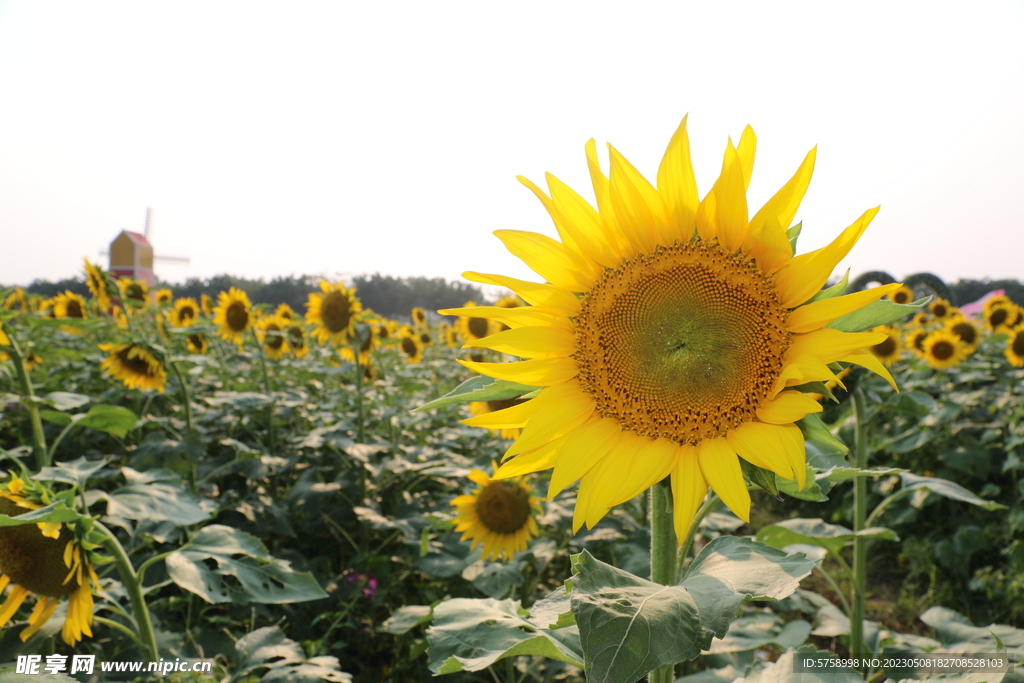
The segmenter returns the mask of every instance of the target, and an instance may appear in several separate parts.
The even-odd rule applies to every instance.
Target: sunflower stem
[[[50,465],[50,456],[47,447],[38,405],[36,403],[32,384],[26,364],[26,355],[22,350],[13,334],[8,335],[10,343],[10,355],[14,363],[19,382],[24,396],[28,398],[27,402],[23,403],[28,411],[32,432],[33,448],[39,470]]]
[[[362,444],[365,440],[364,412],[363,401],[363,372],[364,368],[360,362],[360,353],[362,341],[357,334],[352,345],[352,350],[355,360],[357,416],[357,442]],[[436,379],[434,385],[437,386]]]
[[[866,554],[867,538],[857,535],[854,539],[853,570],[853,591],[850,617],[851,625],[850,654],[855,656],[864,655],[863,627],[866,583]],[[861,470],[866,469],[868,457],[867,448],[867,427],[868,417],[862,388],[857,387],[853,394],[856,425],[855,442],[855,467]],[[858,532],[865,528],[867,495],[866,478],[858,476],[854,478],[854,531]]]
[[[664,585],[674,585],[676,581],[676,561],[678,546],[673,523],[672,494],[668,479],[654,485],[650,490],[651,554],[651,581]],[[675,680],[673,664],[666,664],[651,672],[649,676],[650,683],[671,683]]]
[[[186,422],[188,431],[193,431],[194,427],[194,422],[189,385],[179,367],[179,362],[176,361],[171,363],[180,383],[182,392],[186,416]]]
[[[268,369],[264,349],[258,338],[254,329],[249,329],[258,349],[262,370],[264,390],[267,395],[272,398]],[[273,400],[268,406],[267,411],[268,444],[271,454],[275,453],[276,447],[275,429],[273,420],[275,406]]]
[[[106,536],[103,542],[104,547],[112,556],[123,584],[128,592],[132,606],[132,616],[140,640],[144,646],[141,650],[143,655],[147,657],[147,661],[158,661],[159,653],[152,624],[143,592],[143,587],[127,553],[114,534],[98,520],[93,522],[94,526]]]

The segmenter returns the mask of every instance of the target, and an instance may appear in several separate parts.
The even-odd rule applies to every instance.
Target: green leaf
[[[530,621],[542,628],[547,628],[552,630],[564,628],[575,624],[575,619],[571,610],[571,601],[570,592],[564,587],[559,587],[533,605],[530,609]]]
[[[777,483],[779,491],[787,495],[798,499],[816,502],[822,501],[827,499],[817,480],[817,470],[810,465],[807,465],[804,488],[801,488],[795,480],[790,480],[781,478],[777,478]]]
[[[831,667],[822,672],[812,671],[795,671],[796,658],[805,655],[817,655],[828,656],[827,652],[819,651],[812,645],[807,645],[794,652],[790,650],[781,656],[774,662],[755,669],[745,677],[737,679],[734,683],[864,683],[864,678],[856,671],[849,669]]]
[[[518,655],[537,655],[583,667],[582,658],[572,627],[554,632],[540,628],[526,619],[518,601],[508,600],[455,598],[442,602],[434,608],[434,622],[427,631],[429,667],[435,675],[462,671],[479,671],[506,657]]]
[[[599,561],[585,551],[572,557],[574,576],[572,580],[571,607],[579,630],[588,682],[632,683],[659,666],[692,659],[711,644],[712,633],[704,628],[694,597],[686,587],[655,584]],[[726,622],[736,615],[733,609]],[[707,604],[707,608],[714,611],[714,604]]]
[[[820,519],[795,518],[779,522],[761,529],[757,535],[757,540],[775,548],[781,548],[794,544],[803,544],[816,545],[836,554],[849,542],[856,537],[873,537],[887,540],[898,541],[899,537],[890,529],[882,527],[872,527],[856,532],[842,526],[829,524]]]
[[[124,407],[107,405],[95,405],[81,418],[77,420],[77,425],[104,432],[122,438],[134,427],[137,421],[137,416],[130,410]]]
[[[86,518],[76,510],[67,507],[64,501],[57,501],[44,507],[26,512],[15,517],[0,514],[0,527],[15,526],[47,522],[68,522]]]
[[[433,619],[433,612],[431,606],[413,605],[408,605],[399,608],[381,625],[380,630],[397,635],[403,634],[420,625],[428,623]]]
[[[802,553],[787,553],[751,539],[731,536],[722,536],[711,541],[693,561],[680,585],[688,590],[698,605],[702,625],[720,638],[724,637],[740,603],[744,598],[779,600],[792,594],[799,586],[800,580],[811,572],[817,563]]]
[[[72,416],[66,413],[52,410],[42,410],[40,413],[40,417],[48,422],[61,426],[65,426],[69,424],[73,421]]]
[[[849,282],[850,270],[848,269],[841,280],[836,285],[820,291],[806,302],[811,303],[818,301],[837,297],[843,295],[846,291]]]
[[[743,473],[751,483],[767,492],[774,497],[779,498],[779,488],[776,482],[776,475],[770,471],[756,466],[741,458],[740,461]]]
[[[109,493],[95,491],[96,495],[107,500],[107,516],[136,520],[168,521],[183,526],[199,523],[209,518],[210,514],[200,506],[200,502],[191,492],[184,488],[178,476],[162,470],[152,470],[142,473],[127,466],[121,470],[128,484]]]
[[[43,468],[35,477],[36,479],[52,481],[58,481],[74,485],[81,486],[100,470],[104,468],[111,460],[110,456],[104,457],[98,460],[90,461],[83,456],[71,461],[56,463],[52,466]]]
[[[1007,506],[991,501],[984,500],[963,487],[950,481],[940,478],[921,476],[908,472],[904,472],[900,474],[905,489],[915,489],[923,491],[927,491],[940,496],[974,505],[989,511],[1001,509],[1006,509]],[[927,496],[913,499],[911,504],[915,507],[922,507]]]
[[[843,482],[858,477],[873,477],[897,474],[907,471],[900,468],[888,468],[860,469],[852,467],[835,467],[820,475],[822,478],[834,483]]]
[[[286,637],[278,626],[269,626],[252,631],[235,642],[235,658],[238,666],[232,680],[239,680],[254,671],[263,668],[270,669],[260,680],[265,682],[276,681],[285,681],[289,683],[317,683],[323,681],[330,683],[351,683],[352,679],[350,675],[338,670],[339,664],[337,658],[328,656],[315,657],[307,659],[300,645]]]
[[[944,652],[963,653],[999,652],[999,640],[1007,650],[1019,652],[1024,649],[1024,630],[1005,625],[995,624],[984,627],[976,627],[967,618],[955,611],[944,607],[933,607],[919,616],[923,622],[934,629]]]
[[[200,530],[188,545],[168,556],[166,562],[168,574],[175,583],[211,603],[233,602],[237,604],[261,603],[266,604],[279,604],[314,600],[327,597],[311,574],[293,571],[288,562],[271,556],[261,541],[256,537],[232,527],[221,525],[210,525]],[[210,560],[216,565],[214,570],[209,564]],[[226,577],[233,577],[229,583]]]
[[[475,376],[461,384],[446,395],[425,404],[411,411],[418,412],[437,408],[452,404],[476,401],[488,401],[515,398],[536,390],[538,387],[519,384],[504,380],[499,380],[483,376]]]
[[[47,404],[60,411],[65,411],[85,405],[91,401],[91,397],[85,395],[68,392],[59,391],[46,394],[43,399]]]
[[[847,446],[840,441],[822,421],[818,415],[813,413],[807,415],[796,423],[800,429],[806,441],[813,442],[824,456],[845,455],[849,450]]]
[[[796,620],[785,625],[777,615],[766,613],[757,613],[752,615],[741,617],[732,622],[728,632],[724,638],[714,640],[708,651],[713,654],[750,651],[771,645],[782,651],[802,645],[810,634],[811,625],[803,620]]]
[[[798,238],[802,231],[802,221],[791,227],[786,230],[786,236],[790,243],[793,253],[796,254]]]
[[[839,318],[825,327],[847,332],[860,332],[901,319],[914,313],[926,303],[928,299],[923,299],[911,304],[896,304],[888,300],[877,300],[860,309]]]

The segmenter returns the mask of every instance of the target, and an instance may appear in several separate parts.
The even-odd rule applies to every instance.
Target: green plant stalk
[[[24,396],[30,399],[26,406],[28,411],[32,431],[33,447],[38,469],[42,469],[50,464],[50,454],[47,449],[45,436],[38,406],[33,399],[35,395],[25,362],[25,356],[13,335],[8,335],[10,342],[10,355],[14,363],[19,382]]]
[[[260,358],[263,378],[264,390],[271,397],[271,392],[269,376],[264,349],[258,338],[254,329],[250,329],[251,334],[258,349]],[[267,420],[268,434],[268,444],[270,452],[273,454],[276,449],[276,444],[275,431],[273,419],[275,406],[273,402],[267,407],[268,416]]]
[[[176,361],[171,363],[181,386],[186,416],[186,422],[188,431],[194,430],[194,418],[191,403],[191,398],[189,386],[179,366],[179,362]]]
[[[144,645],[142,654],[147,657],[147,661],[158,661],[159,653],[151,620],[143,592],[142,584],[139,576],[136,572],[126,552],[114,534],[99,521],[95,521],[94,526],[106,535],[103,545],[113,558],[123,584],[128,592],[132,606],[132,617],[135,624],[139,639]]]
[[[352,346],[352,350],[355,360],[356,376],[355,380],[356,388],[357,416],[357,443],[364,443],[365,439],[364,413],[363,398],[363,367],[360,362],[360,351],[362,343],[359,337],[357,336]]]
[[[853,542],[853,591],[850,616],[851,626],[850,655],[864,655],[863,625],[866,583],[866,554],[867,538],[858,535]],[[859,386],[853,393],[856,425],[855,440],[855,467],[862,470],[867,468],[867,415],[863,391]],[[854,531],[858,532],[865,529],[867,496],[866,477],[854,477]]]
[[[676,581],[676,560],[678,547],[673,520],[672,493],[668,479],[654,485],[650,490],[651,554],[651,581],[664,585],[674,585]],[[675,680],[674,665],[667,664],[651,672],[649,676],[649,683],[671,683]]]

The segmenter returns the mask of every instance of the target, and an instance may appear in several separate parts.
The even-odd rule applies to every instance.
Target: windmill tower
[[[153,208],[147,208],[144,234],[123,229],[110,244],[109,250],[100,255],[109,255],[109,270],[115,278],[127,277],[144,282],[149,286],[155,286],[154,261],[186,265],[190,264],[190,257],[156,256],[152,245],[153,223]]]

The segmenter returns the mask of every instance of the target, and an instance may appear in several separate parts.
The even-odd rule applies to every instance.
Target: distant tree
[[[389,317],[408,316],[413,307],[420,307],[428,311],[461,306],[466,302],[471,300],[484,304],[484,296],[482,290],[477,286],[461,282],[449,282],[442,278],[427,278],[423,277],[397,278],[376,273],[372,275],[362,275],[352,278],[352,285],[357,288],[357,293],[364,306]]]
[[[53,283],[46,280],[35,280],[24,289],[29,293],[34,294],[49,298],[63,292],[68,291],[87,297],[89,294],[89,290],[83,278],[66,278]]]
[[[986,280],[964,279],[949,285],[959,306],[976,301],[990,291],[1002,289],[1010,299],[1019,305],[1024,305],[1024,284],[1018,280],[1010,279]]]

